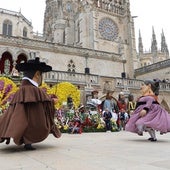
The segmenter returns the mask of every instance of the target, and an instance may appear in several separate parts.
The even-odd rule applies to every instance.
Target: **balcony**
[[[97,75],[80,73],[73,73],[61,71],[53,71],[51,72],[45,73],[44,78],[45,82],[54,84],[60,82],[69,82],[77,85],[92,86],[100,86],[103,78]],[[116,88],[123,90],[123,89],[128,91],[128,90],[132,89],[136,90],[140,90],[141,86],[142,80],[132,79],[126,79],[118,77],[109,77],[106,79],[108,79],[113,83],[112,85]],[[160,91],[165,92],[170,92],[170,83],[160,83]]]
[[[65,82],[70,82],[74,84],[79,84],[86,85],[90,83],[90,84],[99,85],[99,77],[98,75],[94,75],[81,73],[73,73],[61,71],[50,71],[52,72],[45,73],[44,78],[45,81],[50,83]]]
[[[135,70],[135,74],[136,76],[139,75],[145,74],[149,72],[151,72],[162,69],[169,67],[170,67],[170,59],[165,60],[160,62],[158,62],[154,64],[143,67]]]
[[[44,81],[48,84],[55,84],[61,82],[69,82],[75,85],[81,85],[85,87],[93,87],[93,86],[101,88],[105,78],[98,75],[89,74],[79,73],[73,73],[61,71],[52,71],[50,72],[44,73]],[[111,83],[112,81],[112,86],[120,91],[125,90],[123,91],[127,92],[130,90],[140,90],[141,84],[143,82],[142,80],[132,79],[128,79],[117,77],[107,77],[107,81],[108,79]],[[16,83],[21,81],[22,77],[22,73],[18,76],[14,76],[2,74],[0,74],[1,77],[7,77],[11,79]],[[170,83],[165,83],[161,82],[160,85],[160,92],[170,92]]]

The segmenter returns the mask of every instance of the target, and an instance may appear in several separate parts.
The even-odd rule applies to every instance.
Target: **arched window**
[[[18,55],[16,62],[17,64],[27,62],[27,56],[24,54],[22,53]]]
[[[28,28],[24,27],[23,32],[23,37],[27,37],[27,29]]]
[[[0,73],[3,74],[9,74],[12,70],[13,66],[13,62],[12,55],[8,52],[4,52],[2,55],[1,59],[0,60]]]
[[[3,23],[3,35],[8,36],[12,36],[12,22],[9,20],[5,20]]]

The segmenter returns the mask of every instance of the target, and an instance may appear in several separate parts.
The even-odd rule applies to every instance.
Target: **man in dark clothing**
[[[44,63],[39,61],[39,58],[35,58],[35,60],[29,60],[25,63],[21,63],[16,65],[16,69],[23,72],[24,76],[22,80],[21,85],[19,89],[15,94],[6,113],[0,117],[0,143],[6,141],[6,145],[10,143],[10,138],[13,138],[14,143],[17,145],[25,144],[24,147],[27,150],[36,150],[32,147],[32,143],[42,142],[51,132],[58,139],[61,135],[60,131],[57,128],[54,122],[54,117],[55,109],[54,107],[55,99],[50,98],[45,92],[38,87],[42,82],[42,73],[51,71],[52,67]]]

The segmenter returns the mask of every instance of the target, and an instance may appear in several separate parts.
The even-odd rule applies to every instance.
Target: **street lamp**
[[[122,60],[123,64],[123,72],[121,74],[122,78],[126,78],[126,74],[125,67],[126,60],[124,60],[126,59]]]
[[[130,93],[129,89],[128,89],[127,84],[125,84],[126,79],[125,81],[126,76],[126,72],[125,67],[126,60],[123,54],[120,56],[122,56],[123,70],[122,74],[121,72],[122,81],[123,89],[122,90],[125,96],[127,97]]]
[[[121,76],[122,78],[126,78],[126,73],[125,66],[126,60],[123,53],[120,54],[120,55],[122,59],[123,67],[123,73],[122,71]]]

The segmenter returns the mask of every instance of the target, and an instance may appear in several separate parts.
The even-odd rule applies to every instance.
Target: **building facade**
[[[62,81],[69,81],[76,85],[79,85],[82,92],[83,99],[94,89],[98,89],[100,97],[104,95],[106,91],[110,90],[115,91],[115,97],[117,97],[118,93],[123,90],[130,92],[131,90],[137,94],[140,87],[140,81],[134,80],[135,76],[135,70],[140,66],[139,62],[142,62],[141,57],[138,57],[136,51],[133,16],[131,16],[129,0],[61,0],[46,0],[46,8],[44,12],[44,31],[42,36],[33,32],[33,28],[31,22],[26,19],[20,12],[10,11],[6,9],[0,9],[0,69],[1,75],[5,75],[12,74],[16,63],[24,62],[31,58],[40,57],[39,58],[53,67],[53,71],[45,75],[46,82],[53,84]],[[125,79],[131,79],[130,83],[126,83]],[[124,87],[129,85],[128,90]]]
[[[46,0],[46,7],[44,15],[44,33],[42,37],[36,36],[33,33],[31,24],[22,14],[1,9],[1,30],[2,35],[9,37],[16,37],[21,38],[26,41],[33,41],[38,44],[38,41],[44,43],[46,47],[47,45],[54,49],[45,50],[37,49],[22,48],[25,52],[27,58],[35,54],[48,60],[49,64],[52,64],[54,70],[69,71],[74,71],[78,73],[84,73],[85,70],[90,73],[105,76],[121,76],[121,74],[128,77],[133,78],[134,74],[134,63],[136,59],[135,39],[134,34],[133,19],[130,13],[130,5],[128,1],[122,0],[110,2],[111,1],[95,1],[85,0],[83,1],[77,0],[72,1]],[[64,52],[57,49],[62,45],[65,49],[71,47],[71,51],[74,47],[74,52]],[[19,63],[22,57],[15,56],[11,61]],[[74,64],[75,68],[70,70],[68,67],[72,61]],[[8,20],[7,27],[5,27],[5,24]],[[3,50],[0,51],[5,51],[5,45]],[[15,47],[15,54],[17,50]],[[36,44],[35,48],[38,47]],[[11,71],[12,66],[10,68]]]

